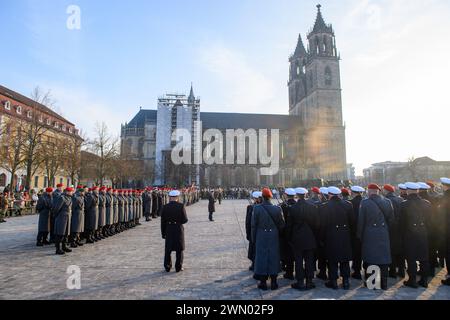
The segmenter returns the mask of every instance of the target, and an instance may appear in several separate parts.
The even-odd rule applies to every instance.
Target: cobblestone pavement
[[[92,245],[86,245],[63,257],[54,255],[54,247],[35,248],[35,239],[37,224],[37,216],[31,216],[9,219],[7,223],[0,224],[0,299],[183,299],[383,299],[450,299],[450,288],[439,285],[445,275],[445,271],[441,269],[428,290],[403,288],[401,281],[389,280],[390,289],[386,292],[366,290],[358,281],[352,280],[352,290],[348,291],[341,290],[335,291],[325,288],[323,281],[316,280],[317,289],[309,292],[303,293],[290,289],[290,281],[280,280],[281,289],[273,292],[263,292],[257,289],[251,273],[247,271],[250,262],[246,258],[247,243],[245,239],[245,215],[246,201],[224,201],[221,205],[217,205],[216,222],[212,223],[207,220],[207,202],[202,202],[187,209],[189,222],[186,226],[186,234],[185,271],[179,274],[173,272],[169,273],[163,272],[163,242],[161,238],[159,220],[148,223],[143,222],[141,226]],[[68,290],[66,286],[68,276],[66,272],[69,265],[78,265],[81,269],[81,290]]]

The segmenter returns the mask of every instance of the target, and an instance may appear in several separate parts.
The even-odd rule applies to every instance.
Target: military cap
[[[334,187],[328,187],[328,193],[334,195],[340,195],[342,193],[340,189],[336,187],[332,186]]]
[[[295,190],[296,194],[303,195],[304,195],[308,194],[308,190],[304,188],[300,187],[301,188],[296,188]]]
[[[411,182],[407,182],[405,185],[408,190],[418,190],[420,189],[420,185],[416,183]]]
[[[289,196],[295,196],[296,194],[296,190],[293,189],[293,188],[289,188],[285,190],[285,194]]]
[[[359,186],[352,186],[351,189],[352,192],[357,193],[361,193],[365,192],[365,189]]]
[[[443,178],[440,179],[442,184],[448,186],[450,186],[450,179],[448,178],[443,177]]]

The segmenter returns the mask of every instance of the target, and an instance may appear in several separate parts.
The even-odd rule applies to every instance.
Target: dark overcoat
[[[400,213],[401,209],[401,204],[404,200],[402,197],[398,196],[394,193],[390,192],[391,193],[386,194],[386,199],[390,200],[392,204],[394,215],[394,220],[392,224],[389,229],[391,248],[391,254],[394,256],[402,254],[402,244],[401,239],[402,239],[399,226]]]
[[[212,194],[211,192],[208,197],[208,212],[210,213],[214,213],[215,211],[215,203],[216,201],[213,195]]]
[[[36,209],[39,214],[38,231],[39,232],[50,232],[50,218],[52,206],[52,196],[47,194],[48,193],[44,193],[39,199],[36,206]]]
[[[114,194],[112,195],[113,207],[113,224],[115,224],[119,222],[118,201],[118,195]]]
[[[66,236],[70,234],[71,210],[72,212],[72,197],[64,193],[63,193],[55,200],[52,210],[54,212],[55,222],[54,229],[55,227],[55,235],[60,236]]]
[[[282,261],[286,262],[294,259],[294,255],[291,247],[289,241],[289,236],[287,233],[287,228],[285,228],[283,233],[280,234],[280,256]],[[286,224],[292,211],[292,207],[297,203],[294,199],[288,199],[286,202],[281,205],[283,216],[284,222],[285,220]]]
[[[118,208],[119,222],[123,222],[125,221],[124,218],[125,212],[124,199],[123,195],[119,194],[117,198],[118,200]]]
[[[128,204],[128,221],[130,221],[134,219],[134,200],[132,196],[130,195],[129,194],[127,198]]]
[[[152,207],[152,197],[150,193],[149,192],[145,192],[143,195],[143,202],[144,216],[148,217],[151,215]]]
[[[105,200],[105,225],[111,225],[113,222],[113,204],[112,195],[108,193],[107,192],[104,196]]]
[[[106,203],[105,194],[103,193],[99,193],[98,198],[98,208],[99,212],[98,217],[98,227],[104,227],[106,224]]]
[[[284,232],[285,223],[283,217],[281,208],[273,205],[269,201],[265,201],[261,204],[254,206],[252,218],[252,240],[255,244],[256,251],[255,260],[255,266],[254,273],[259,276],[277,275],[281,271],[280,256],[280,243],[279,241],[280,233]]]
[[[71,229],[71,233],[80,233],[84,232],[85,217],[85,213],[84,206],[85,204],[83,195],[77,192],[73,195],[72,200],[72,208]]]
[[[378,195],[371,195],[369,198],[362,201],[359,212],[357,235],[358,239],[360,239],[362,246],[362,260],[369,265],[388,265],[392,264],[389,231],[389,227],[393,225],[394,219],[393,207],[390,200],[385,199]]]
[[[246,219],[245,223],[246,231],[246,238],[249,242],[248,253],[248,258],[252,261],[254,260],[255,254],[255,246],[253,242],[252,243],[251,226],[253,209],[254,205],[249,205],[247,206],[246,215]]]
[[[85,195],[85,231],[89,231],[90,232],[96,230],[98,225],[98,217],[99,213],[98,206],[99,199],[98,198],[98,194],[97,194],[93,192],[90,192]]]
[[[446,249],[447,257],[450,257],[450,190],[444,192],[444,194],[440,200],[439,207],[439,213],[442,218],[442,219],[444,242],[445,247],[442,249]],[[449,263],[448,261],[447,264]]]
[[[156,193],[157,192],[152,192],[151,197],[152,197],[151,206],[151,211],[153,215],[156,215],[158,212],[158,197]]]
[[[301,255],[304,250],[313,250],[317,248],[317,243],[314,231],[318,229],[319,224],[318,207],[310,202],[309,202],[304,199],[300,199],[296,204],[291,207],[290,213],[287,218],[286,227],[286,235],[289,243],[295,256]]]
[[[429,261],[428,227],[427,222],[429,221],[429,217],[431,213],[431,203],[421,198],[416,194],[409,194],[406,201],[402,202],[401,206],[400,221],[399,221],[405,258],[409,260],[418,261]]]
[[[328,260],[332,262],[348,262],[352,260],[352,251],[350,225],[353,208],[350,202],[343,200],[336,196],[332,196],[330,200],[320,206],[321,226],[321,237],[323,241],[325,249],[325,255]]]
[[[188,220],[185,208],[183,204],[173,201],[163,206],[161,217],[161,231],[163,239],[165,239],[165,250],[170,252],[175,251],[185,251],[185,241],[184,226],[188,221]]]

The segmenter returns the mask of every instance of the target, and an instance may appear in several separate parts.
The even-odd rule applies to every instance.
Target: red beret
[[[96,186],[95,186],[91,188],[91,191],[94,191],[100,189]]]
[[[68,192],[73,192],[74,190],[74,188],[70,187],[69,187],[64,190]]]
[[[262,191],[262,196],[268,198],[272,198],[273,196],[272,191],[270,189],[266,188],[265,187]]]
[[[395,187],[391,185],[387,184],[388,185],[384,185],[383,189],[389,192],[395,192]]]
[[[84,189],[84,187],[79,185],[78,187],[77,185],[77,189]]]
[[[343,195],[350,195],[350,191],[348,189],[344,188],[342,188],[341,191]]]
[[[427,183],[431,188],[435,188],[435,185],[432,181],[428,181]]]
[[[312,190],[313,193],[320,194],[321,193],[319,188],[317,187],[313,187]]]
[[[369,190],[380,190],[381,192],[381,188],[376,184],[369,184],[368,187]]]
[[[92,188],[88,188],[88,190],[90,193],[93,189]]]
[[[57,188],[60,188],[64,186],[63,184],[57,184]]]
[[[53,188],[49,187],[48,189],[47,187],[45,191],[48,193],[52,193],[53,192]]]

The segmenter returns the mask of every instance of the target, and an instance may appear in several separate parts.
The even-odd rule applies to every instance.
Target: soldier
[[[98,187],[93,187],[90,191],[85,197],[85,233],[86,243],[93,243],[100,240],[96,233],[98,223],[98,219],[99,211],[98,204],[99,200],[98,195]]]
[[[321,203],[320,194],[320,189],[317,187],[313,187],[311,190],[311,196],[307,201],[312,203],[313,204],[317,206]]]
[[[439,211],[440,215],[443,217],[444,233],[444,239],[446,247],[445,259],[447,267],[447,279],[442,281],[442,285],[450,286],[450,265],[449,267],[450,261],[450,178],[441,178],[441,182],[443,186],[444,193],[441,199],[440,198]]]
[[[123,194],[123,190],[117,190],[117,196],[118,216],[118,223],[117,230],[119,233],[123,231],[124,218],[125,212],[125,208]]]
[[[273,196],[269,188],[265,188],[262,192],[263,200],[261,204],[255,206],[253,210],[251,230],[252,230],[252,242],[255,243],[256,252],[255,257],[255,275],[260,281],[258,288],[262,290],[267,290],[267,281],[270,276],[272,290],[278,290],[277,278],[280,271],[280,248],[279,239],[280,235],[284,230],[285,224],[283,217],[281,208],[273,205],[270,201]]]
[[[348,201],[350,200],[350,191],[346,188],[342,188],[341,190],[342,198],[343,200]]]
[[[283,233],[280,234],[280,252],[282,268],[285,272],[284,277],[285,279],[294,280],[294,256],[287,232],[286,228]],[[290,188],[289,188],[284,191],[287,197],[287,201],[282,203],[281,207],[283,214],[284,221],[287,222],[292,208],[296,203],[295,199],[296,191],[301,189],[299,188],[295,190]]]
[[[157,196],[157,203],[158,201],[157,209],[158,207],[157,216],[160,217],[161,215],[162,210],[164,203],[164,190],[162,189],[158,191]]]
[[[151,194],[152,199],[151,204],[151,208],[152,218],[155,219],[156,219],[158,215],[157,216],[158,210],[158,204],[157,189],[154,189]]]
[[[55,199],[52,209],[55,219],[55,237],[56,255],[63,255],[66,253],[72,252],[72,250],[67,247],[67,240],[70,233],[71,214],[72,206],[72,197],[74,189],[69,187],[61,194]]]
[[[353,211],[351,219],[351,230],[352,252],[353,253],[352,266],[353,273],[352,274],[352,278],[359,280],[362,280],[361,271],[362,266],[361,249],[361,244],[360,240],[357,236],[358,219],[359,215],[360,204],[362,200],[362,195],[365,191],[365,189],[359,186],[352,186],[351,189],[352,197],[351,204],[352,202]]]
[[[328,192],[330,197],[328,202],[321,206],[320,210],[322,211],[320,215],[322,220],[321,224],[322,232],[322,237],[325,247],[325,253],[328,261],[329,273],[329,281],[325,284],[329,288],[337,290],[338,269],[340,269],[340,274],[343,278],[343,288],[347,291],[350,287],[349,279],[350,275],[350,262],[352,258],[351,238],[350,225],[353,212],[352,204],[339,198],[341,190],[335,187],[329,187]]]
[[[295,190],[299,200],[290,208],[286,223],[286,232],[287,238],[292,249],[295,260],[295,275],[297,282],[291,288],[303,291],[314,289],[315,287],[313,280],[315,268],[314,263],[314,252],[317,248],[317,244],[315,236],[315,232],[318,228],[319,222],[318,210],[317,206],[306,200],[305,198],[309,191],[303,188],[299,188]]]
[[[164,267],[166,272],[170,272],[172,265],[171,252],[176,251],[176,259],[175,268],[177,273],[183,271],[183,251],[185,250],[184,229],[183,225],[187,223],[188,220],[185,208],[183,204],[179,203],[180,191],[174,190],[169,193],[169,198],[170,202],[163,207],[161,218],[161,228],[162,238],[165,239],[165,250]]]
[[[399,184],[398,186],[400,193],[400,197],[401,197],[405,200],[407,200],[408,196],[407,198],[407,188],[405,184]]]
[[[249,240],[248,255],[248,259],[252,262],[250,268],[249,266],[249,271],[254,271],[255,251],[255,245],[252,241],[251,232],[251,224],[254,205],[256,205],[260,203],[260,199],[262,195],[261,192],[256,191],[252,193],[252,195],[254,203],[247,206],[246,217],[246,237],[248,242]]]
[[[215,211],[215,203],[216,201],[213,195],[213,191],[210,191],[208,197],[208,207],[209,217],[209,221],[214,222],[213,215]]]
[[[403,242],[405,256],[408,266],[408,271],[409,280],[404,282],[405,287],[418,288],[418,284],[420,285],[426,288],[428,287],[429,266],[429,251],[427,223],[431,212],[431,204],[427,201],[420,198],[418,194],[420,187],[417,183],[408,182],[406,185],[408,195],[406,201],[402,202],[401,207],[400,219],[399,223]],[[417,260],[420,264],[420,271],[421,279],[418,283],[416,278],[417,274]]]
[[[392,263],[390,267],[389,273],[389,277],[394,278],[398,276],[403,279],[405,276],[405,259],[402,253],[402,247],[401,236],[399,226],[400,213],[401,209],[401,204],[404,200],[403,198],[395,194],[395,188],[390,185],[385,185],[383,189],[384,195],[387,199],[391,201],[393,208],[394,215],[394,219],[393,223],[390,227],[390,237],[391,249]]]
[[[9,197],[8,192],[4,191],[3,194],[0,194],[0,223],[5,223],[6,221],[4,218],[7,214],[9,203]]]
[[[78,185],[76,193],[72,197],[72,213],[70,234],[69,241],[71,248],[76,248],[83,245],[80,240],[80,235],[84,230],[84,222],[85,218],[84,205],[84,188]]]
[[[138,210],[137,225],[141,225],[140,220],[142,218],[143,214],[142,215],[143,209],[143,202],[142,191],[140,190],[138,190],[137,195],[137,202]]]
[[[104,193],[105,203],[105,223],[104,232],[105,236],[111,236],[113,235],[112,231],[113,217],[113,205],[112,192],[112,188],[108,188],[107,187],[105,195]]]
[[[53,188],[47,188],[44,193],[39,199],[37,204],[36,209],[39,214],[37,245],[39,247],[50,244],[47,239],[50,231],[50,219],[52,207],[52,196]]]
[[[318,270],[317,278],[325,281],[328,280],[327,269],[327,265],[325,245],[322,238],[320,234],[315,234],[318,241],[318,247],[316,253],[316,258],[317,262]],[[320,194],[320,204],[318,205],[319,209],[319,215],[320,227],[325,219],[322,216],[325,211],[321,210],[322,206],[324,206],[328,201],[328,188],[324,187],[319,188]],[[318,231],[321,232],[321,226]]]
[[[146,218],[146,222],[152,221],[151,216],[152,203],[152,199],[151,192],[149,188],[147,188],[143,195],[143,211],[144,215]]]
[[[379,267],[381,271],[381,290],[387,290],[388,270],[389,265],[392,264],[389,232],[389,228],[393,225],[394,220],[394,216],[392,204],[389,200],[382,198],[380,195],[381,188],[375,184],[368,185],[368,198],[361,201],[358,219],[357,236],[362,245],[362,259],[364,262],[364,266],[367,282],[368,276],[367,270],[370,266],[375,265]]]
[[[64,185],[62,184],[57,184],[57,188],[53,191],[52,196],[52,204],[53,206],[59,196],[63,193],[63,189]],[[50,219],[50,243],[54,243],[55,242],[54,223],[55,218],[52,212]]]
[[[119,233],[119,211],[118,194],[118,190],[114,189],[112,194],[113,200],[113,225],[112,230],[113,234]]]
[[[130,190],[127,191],[128,209],[128,222],[129,228],[133,228],[135,226],[134,223],[134,200],[132,196],[132,191]]]

